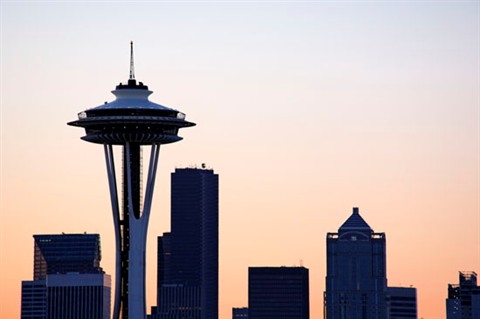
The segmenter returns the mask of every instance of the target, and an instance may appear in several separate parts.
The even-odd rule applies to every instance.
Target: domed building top
[[[141,81],[137,84],[135,79],[130,79],[127,84],[121,84],[117,85],[115,90],[111,91],[115,96],[116,98],[114,101],[107,103],[101,105],[93,108],[97,110],[118,109],[141,109],[160,110],[177,111],[173,109],[150,101],[147,97],[154,92],[148,90],[148,86],[144,85]]]

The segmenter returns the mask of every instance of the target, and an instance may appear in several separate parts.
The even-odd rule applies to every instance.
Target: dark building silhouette
[[[388,311],[391,319],[417,319],[417,305],[416,288],[412,287],[387,287],[387,299]]]
[[[446,301],[447,319],[476,319],[480,318],[480,286],[477,285],[477,274],[474,272],[459,272],[459,284],[448,284],[448,298]]]
[[[339,229],[337,233],[327,233],[327,268],[325,300],[325,314],[327,319],[387,319],[387,289],[386,266],[386,241],[384,233],[375,233],[360,215],[357,208],[353,208],[353,213]]]
[[[43,279],[49,274],[65,274],[69,272],[88,273],[102,273],[103,271],[100,265],[101,256],[100,243],[100,236],[97,234],[56,234],[54,235],[34,235],[34,280]]]
[[[202,168],[190,168],[176,169],[171,178],[171,231],[158,238],[158,284],[157,305],[156,309],[152,309],[152,317],[166,319],[172,318],[193,319],[218,319],[218,176],[213,170]]]
[[[111,289],[110,276],[104,273],[100,265],[101,256],[100,243],[100,238],[98,234],[64,234],[60,235],[34,235],[34,281],[22,281],[22,290],[21,319],[110,319],[110,301]]]
[[[307,268],[301,267],[249,267],[248,290],[248,313],[249,319],[309,319],[309,273]]]
[[[232,319],[248,319],[248,309],[247,307],[244,307],[240,308],[232,308]]]

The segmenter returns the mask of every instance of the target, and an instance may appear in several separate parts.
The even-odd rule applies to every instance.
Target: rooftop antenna
[[[130,80],[134,80],[135,79],[134,68],[134,64],[133,47],[133,41],[131,41],[131,48],[130,65],[130,74],[129,78]]]

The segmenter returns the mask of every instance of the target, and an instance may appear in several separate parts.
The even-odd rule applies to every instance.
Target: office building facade
[[[448,284],[448,297],[446,301],[447,319],[475,319],[480,318],[480,286],[477,285],[477,274],[474,272],[461,271],[463,272],[459,272],[459,284]]]
[[[249,319],[309,319],[309,273],[307,268],[301,267],[250,267],[248,281],[248,315]]]
[[[390,319],[417,319],[417,297],[416,288],[412,287],[387,287],[387,304],[389,316]]]
[[[337,233],[327,233],[327,264],[326,289],[324,297],[325,315],[326,319],[387,319],[387,307],[386,249],[385,233],[375,233],[360,215],[357,207],[353,209],[353,213],[339,229]]]
[[[32,281],[22,281],[21,300],[21,319],[46,319],[47,315],[47,305],[46,280],[34,280]]]
[[[158,238],[158,279],[157,306],[151,317],[165,319],[173,318],[196,319],[218,319],[218,176],[213,170],[202,168],[188,168],[176,169],[171,178],[171,231]]]
[[[54,234],[52,235],[34,235],[34,280],[44,279],[47,274],[64,274],[69,272],[86,273],[103,273],[100,263],[101,258],[100,237],[98,234]]]
[[[109,319],[110,313],[111,279],[109,275],[105,274],[100,266],[101,255],[100,250],[100,238],[98,234],[63,234],[59,235],[34,235],[34,281],[22,281],[21,312],[21,319]]]

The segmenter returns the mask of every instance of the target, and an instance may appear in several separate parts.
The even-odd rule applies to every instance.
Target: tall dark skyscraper
[[[459,284],[448,284],[448,298],[446,301],[447,319],[476,319],[480,318],[480,286],[477,285],[477,274],[474,272],[469,272],[463,271],[459,273]]]
[[[34,235],[35,242],[34,247],[34,281],[22,281],[22,296],[21,319],[110,319],[110,301],[111,289],[110,276],[105,274],[100,266],[101,255],[100,244],[100,238],[98,234],[63,234],[59,235]]]
[[[327,233],[327,268],[325,302],[326,319],[387,319],[387,289],[386,266],[386,241],[384,233],[375,233],[360,215],[357,207],[353,209],[353,213],[339,229],[337,233]]]
[[[164,319],[169,318],[200,319],[218,319],[218,187],[219,183],[217,174],[211,169],[200,168],[184,168],[175,170],[171,177],[171,231],[158,238],[158,289],[156,313],[152,317]]]
[[[129,319],[146,318],[145,280],[146,258],[146,240],[160,149],[160,145],[177,142],[182,139],[178,134],[179,129],[195,125],[185,120],[185,114],[174,109],[149,101],[148,97],[152,93],[147,86],[135,79],[133,55],[133,43],[131,43],[130,68],[128,83],[118,84],[112,93],[117,97],[114,101],[80,112],[77,120],[67,123],[70,125],[85,128],[85,135],[81,138],[88,142],[99,144],[104,148],[115,231],[116,247],[116,277],[113,319]],[[115,167],[114,145],[122,149],[122,200],[120,205],[117,187],[117,173]],[[145,190],[143,194],[143,148],[150,145],[150,157],[145,182]]]
[[[248,315],[249,319],[309,319],[309,274],[308,269],[301,267],[249,267],[248,290]]]

